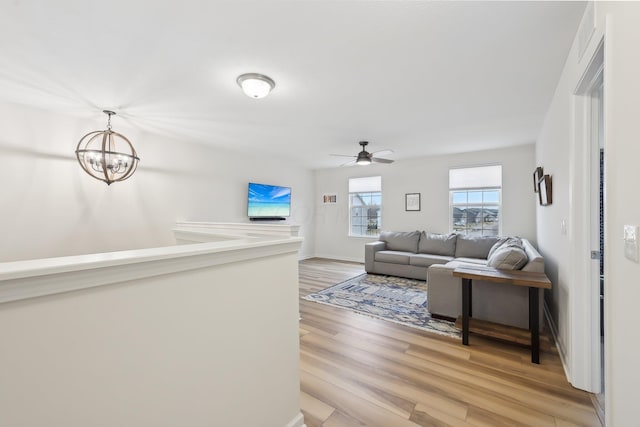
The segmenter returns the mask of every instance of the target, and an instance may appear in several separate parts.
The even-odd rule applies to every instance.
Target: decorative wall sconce
[[[79,162],[84,171],[92,177],[105,182],[109,185],[113,182],[122,181],[130,177],[136,170],[139,160],[136,152],[130,141],[121,134],[111,130],[111,116],[117,113],[105,109],[103,112],[108,115],[107,129],[103,131],[93,131],[82,137],[77,146],[76,155]]]

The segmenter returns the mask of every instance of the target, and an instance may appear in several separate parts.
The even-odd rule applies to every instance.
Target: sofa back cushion
[[[498,237],[490,236],[470,236],[459,234],[456,241],[455,257],[458,258],[462,257],[469,258],[478,258],[487,259],[489,252],[494,244],[500,239]]]
[[[386,242],[386,250],[402,251],[407,252],[417,253],[418,249],[418,244],[420,235],[420,231],[406,232],[399,232],[381,231],[380,234],[379,240]]]
[[[448,256],[455,256],[457,234],[444,234],[428,233],[423,231],[420,235],[418,249],[418,253]]]

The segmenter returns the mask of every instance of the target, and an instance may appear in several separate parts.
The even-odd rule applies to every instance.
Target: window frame
[[[480,208],[482,209],[497,205],[498,211],[497,219],[498,225],[497,234],[485,234],[485,230],[490,230],[484,227],[484,220],[482,223],[482,227],[479,235],[483,236],[498,236],[502,235],[503,222],[502,193],[502,165],[483,165],[483,166],[452,168],[448,170],[473,169],[484,167],[491,167],[500,166],[500,186],[490,186],[492,185],[473,187],[451,187],[449,182],[449,232],[467,235],[477,235],[479,234],[469,232],[473,230],[469,227],[468,217],[465,221],[465,225],[464,230],[458,230],[454,229],[455,225],[454,216],[454,208],[463,206],[467,209],[472,208]],[[497,191],[498,195],[498,202],[484,202],[484,193],[482,202],[469,202],[469,193],[476,192],[490,192]],[[466,203],[454,203],[454,193],[462,193],[466,193]]]
[[[348,178],[348,237],[361,238],[378,238],[382,227],[382,210],[383,202],[382,179],[381,174],[368,177],[358,177]],[[377,222],[377,226],[375,234],[353,234],[353,228],[354,226],[353,221],[354,217],[353,212],[354,208],[366,209],[377,208],[377,214],[376,218]],[[372,191],[359,191],[353,192],[349,191],[351,186],[351,180],[361,179],[364,178],[379,178],[380,182],[380,190]],[[379,204],[371,204],[367,205],[363,199],[363,206],[352,206],[352,199],[354,195],[358,195],[372,197],[379,197]],[[356,226],[362,229],[369,226],[361,224]],[[369,217],[367,213],[367,222]]]

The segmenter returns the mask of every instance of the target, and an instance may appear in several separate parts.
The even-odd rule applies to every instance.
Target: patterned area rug
[[[453,322],[432,318],[427,309],[427,287],[426,282],[417,280],[388,276],[369,274],[363,274],[321,291],[307,295],[303,299],[333,306],[347,309],[363,314],[400,324],[460,339],[460,330],[455,327]]]

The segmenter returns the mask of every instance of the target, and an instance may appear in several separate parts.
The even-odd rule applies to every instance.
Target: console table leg
[[[529,287],[529,315],[530,319],[531,341],[531,359],[532,363],[539,364],[539,293],[539,289],[536,287]]]
[[[471,300],[471,279],[462,278],[462,339],[463,345],[469,345],[469,319],[471,312],[471,305],[470,307]]]
[[[473,301],[472,303],[473,297],[473,290],[472,286],[471,279],[468,280],[470,280],[469,284],[468,295],[468,314],[470,318],[474,315],[472,313]]]

